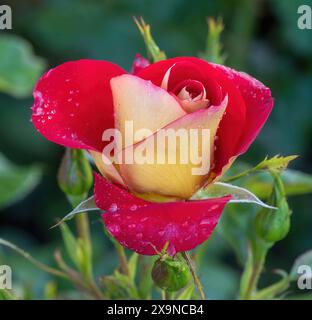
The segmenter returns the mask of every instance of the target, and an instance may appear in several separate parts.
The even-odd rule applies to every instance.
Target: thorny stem
[[[206,297],[204,292],[203,287],[200,281],[198,276],[197,275],[196,270],[191,258],[190,257],[187,252],[181,252],[182,256],[185,260],[189,267],[192,275],[193,277],[194,282],[200,294],[202,300],[206,300]]]
[[[13,250],[22,256],[34,265],[40,269],[50,274],[52,274],[56,276],[68,279],[68,275],[65,273],[57,269],[55,269],[35,259],[28,253],[17,246],[10,242],[0,238],[0,244],[5,246]]]
[[[245,294],[244,299],[249,300],[251,299],[254,292],[257,286],[261,272],[262,272],[263,264],[262,262],[259,262],[254,265],[251,277],[250,277],[246,293]]]
[[[245,268],[244,274],[246,271],[247,279],[247,283],[246,290],[241,291],[241,299],[249,300],[253,298],[253,296],[257,289],[258,282],[264,266],[265,260],[268,250],[269,249],[265,247],[263,248],[259,247],[257,252],[258,253],[252,252],[251,261],[252,265],[251,266],[251,272],[249,273],[247,272],[248,268],[246,263],[247,271]]]

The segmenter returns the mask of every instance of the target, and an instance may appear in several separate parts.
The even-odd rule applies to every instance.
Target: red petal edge
[[[34,90],[34,103],[32,109],[32,121],[37,130],[50,141],[67,147],[97,150],[101,152],[104,145],[102,141],[102,135],[104,130],[110,128],[114,128],[114,116],[112,96],[110,85],[110,78],[126,73],[120,67],[110,62],[95,60],[78,60],[64,63],[45,73],[38,82]]]
[[[231,199],[230,195],[225,197],[198,201],[155,203],[148,202],[137,198],[130,194],[126,190],[113,185],[99,175],[95,175],[95,200],[98,207],[109,211],[102,215],[106,227],[113,237],[119,241],[121,245],[140,254],[149,255],[154,255],[161,251],[168,240],[170,244],[169,249],[169,253],[173,255],[178,252],[191,250],[208,239],[217,224],[223,209],[227,202]]]

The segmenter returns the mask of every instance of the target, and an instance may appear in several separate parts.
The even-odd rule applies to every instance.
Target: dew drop
[[[213,206],[212,205],[210,209],[211,211],[219,208],[219,205],[214,205]]]
[[[131,211],[136,211],[138,207],[136,206],[138,205],[132,205],[130,208]]]
[[[185,221],[182,225],[183,227],[187,227],[189,225],[188,221]]]
[[[210,225],[211,223],[209,219],[203,219],[200,223],[201,226],[206,225]]]
[[[120,233],[120,227],[116,224],[111,224],[108,228],[111,233],[115,235],[119,233]]]
[[[116,212],[118,209],[118,207],[116,203],[112,203],[114,204],[111,204],[110,208],[108,210],[111,212]]]

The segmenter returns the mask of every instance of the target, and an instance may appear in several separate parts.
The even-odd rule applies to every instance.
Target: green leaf
[[[40,58],[34,55],[31,45],[25,40],[19,37],[11,35],[1,35],[0,42],[0,91],[7,93],[18,98],[30,96],[34,87],[35,83],[43,72],[45,65],[44,61]]]
[[[79,260],[77,254],[79,249],[78,246],[79,246],[77,241],[75,237],[66,223],[61,223],[60,226],[61,231],[64,244],[68,255],[74,264],[77,268],[80,268],[80,265]]]
[[[295,281],[298,277],[298,268],[302,265],[306,265],[311,267],[312,269],[312,250],[310,250],[306,252],[298,257],[295,261],[291,269],[290,274],[291,280]]]
[[[166,59],[166,56],[164,52],[160,50],[158,46],[154,40],[151,34],[150,27],[150,25],[146,24],[142,17],[138,20],[138,19],[134,17],[134,20],[144,40],[147,49],[148,55],[149,55],[153,62],[155,62]]]
[[[42,171],[41,166],[35,165],[24,167],[17,166],[4,157],[4,155],[0,153],[0,208],[8,206],[15,203],[22,199],[26,196],[37,186],[40,181],[42,175]]]
[[[307,174],[299,171],[293,170],[288,169],[282,173],[282,179],[285,189],[285,193],[290,196],[295,195],[307,194],[312,192],[312,175]]]
[[[220,197],[231,194],[233,196],[229,203],[251,203],[259,205],[259,206],[271,209],[276,209],[273,207],[268,205],[263,202],[255,195],[248,190],[237,186],[220,182],[216,182],[207,186],[206,188],[202,189],[193,196],[192,199],[206,199]]]

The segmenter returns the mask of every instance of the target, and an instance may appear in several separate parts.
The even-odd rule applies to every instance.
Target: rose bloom
[[[193,57],[178,57],[150,64],[139,55],[134,62],[131,75],[118,66],[107,61],[85,60],[68,62],[46,72],[35,86],[32,120],[37,130],[50,141],[68,147],[88,150],[101,174],[95,174],[95,201],[98,207],[105,211],[102,216],[107,229],[122,245],[141,254],[152,255],[159,251],[169,242],[168,253],[191,250],[209,238],[219,219],[225,205],[231,199],[231,195],[219,198],[195,201],[190,199],[199,189],[219,179],[238,156],[245,152],[256,137],[267,119],[273,107],[273,101],[270,90],[261,83],[247,74]],[[102,139],[103,132],[107,129],[117,128],[125,135],[125,121],[133,121],[134,129],[148,128],[156,138],[161,128],[177,130],[181,128],[188,130],[199,128],[210,129],[209,159],[211,164],[209,172],[205,175],[192,175],[192,169],[197,166],[191,163],[183,164],[108,164],[102,161],[102,151],[109,142]],[[149,143],[150,136],[134,142],[133,146],[123,145],[120,152],[124,152],[130,147],[137,148],[143,143]]]

